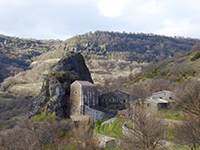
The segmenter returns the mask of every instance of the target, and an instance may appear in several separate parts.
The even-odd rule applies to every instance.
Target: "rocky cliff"
[[[28,114],[29,117],[33,116],[40,113],[45,110],[46,110],[50,113],[51,113],[55,112],[58,117],[64,118],[69,117],[70,107],[70,84],[74,82],[76,80],[84,80],[93,83],[90,73],[85,63],[83,56],[79,53],[72,52],[68,52],[65,57],[64,57],[57,63],[52,67],[47,77],[44,79],[42,88],[40,93],[37,97],[33,99],[30,105],[30,110]]]

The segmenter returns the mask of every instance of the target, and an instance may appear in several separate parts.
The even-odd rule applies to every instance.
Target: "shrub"
[[[191,61],[195,61],[196,59],[200,58],[200,53],[199,51],[196,55],[191,58]]]
[[[32,117],[33,122],[39,122],[44,121],[49,122],[53,122],[55,118],[55,112],[54,112],[51,114],[46,111],[44,111],[40,114],[36,115]]]

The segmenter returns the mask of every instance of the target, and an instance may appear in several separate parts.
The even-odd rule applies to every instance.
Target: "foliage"
[[[122,148],[116,147],[114,148],[105,148],[102,150],[124,150]]]
[[[160,60],[172,56],[178,51],[176,50],[183,51],[189,51],[198,41],[197,39],[193,39],[175,38],[162,36],[151,34],[146,34],[140,33],[142,34],[129,33],[109,32],[97,31],[93,33],[92,32],[81,35],[78,35],[63,42],[61,47],[67,50],[77,45],[79,49],[86,51],[86,52],[90,50],[90,53],[93,52],[97,54],[100,52],[103,53],[106,58],[120,59],[127,60],[135,60],[138,62],[145,61]],[[95,57],[94,55],[90,55],[91,57]],[[187,40],[187,44],[185,43]],[[111,50],[115,49],[115,51]]]
[[[196,55],[194,55],[191,59],[191,61],[195,61],[195,60],[200,58],[200,52],[197,52]]]
[[[29,104],[30,100],[26,99],[11,99],[13,100],[5,101],[1,101],[0,104],[0,130],[7,128],[12,128],[16,125],[18,121],[23,120],[24,117],[27,112],[27,108]]]
[[[200,68],[199,61],[191,61],[191,57],[195,56],[196,51],[191,51],[185,55],[179,55],[175,57],[166,59],[158,62],[159,63],[153,62],[152,62],[142,68],[141,73],[134,77],[134,82],[131,83],[136,84],[142,85],[143,83],[146,87],[148,89],[152,92],[158,91],[161,90],[173,90],[175,86],[179,84],[179,83],[183,83],[193,78],[198,77],[198,74],[200,74]]]
[[[11,76],[17,73],[28,69],[30,63],[30,59],[43,53],[55,48],[55,45],[59,44],[62,41],[54,41],[56,40],[51,41],[45,40],[25,39],[21,39],[16,37],[12,37],[1,35],[0,36],[0,82],[2,82],[4,78]]]
[[[55,121],[51,123],[47,122],[31,122],[33,121],[27,119],[20,122],[19,125],[14,128],[10,130],[5,130],[4,132],[0,132],[0,149],[5,149],[3,150],[12,149],[38,149],[45,150],[50,149],[54,150],[61,149],[67,149],[71,150],[76,149],[76,150],[89,149],[96,149],[94,141],[90,138],[90,134],[87,134],[91,131],[90,129],[91,125],[87,123],[89,122],[83,122],[79,123],[79,127],[75,126],[75,124],[71,121],[70,120],[66,121],[63,120],[59,122]],[[67,134],[63,137],[61,137],[61,136],[64,131]]]
[[[89,69],[102,69],[108,72],[112,70],[117,71],[135,71],[135,69],[140,69],[141,65],[135,62],[143,62],[158,61],[170,57],[177,56],[176,52],[181,53],[187,52],[200,40],[196,39],[188,39],[173,37],[168,37],[151,34],[143,34],[111,32],[96,31],[96,32],[87,33],[83,35],[78,35],[63,42],[58,40],[46,40],[24,39],[14,37],[0,36],[0,42],[1,44],[0,51],[3,62],[0,61],[0,82],[4,80],[4,81],[1,85],[1,90],[8,91],[13,86],[17,84],[31,83],[36,82],[41,82],[47,74],[51,66],[69,51],[74,50],[81,52],[88,61],[87,66],[88,64]],[[169,79],[170,81],[183,82],[191,76],[184,76],[186,77],[179,76],[175,73],[166,71],[160,71],[160,67],[154,67],[154,70],[145,73],[146,77],[139,77],[133,82],[136,83],[141,79],[148,78],[153,79],[158,76],[162,76]],[[33,97],[34,93],[25,94]],[[6,78],[14,74],[16,76],[5,79]],[[178,67],[173,70],[181,70],[180,67]],[[189,73],[191,72],[186,70],[185,72]],[[23,91],[22,94],[17,95],[23,95]]]
[[[176,112],[177,111],[174,111],[170,110],[172,111],[168,110],[160,110],[159,113],[167,119],[176,120],[181,120],[182,119],[182,115],[181,114]]]
[[[54,112],[51,114],[50,114],[46,111],[44,111],[40,114],[36,115],[31,118],[33,121],[34,122],[40,121],[39,122],[41,121],[52,122],[53,122],[55,118],[55,112]]]
[[[162,60],[169,57],[173,56],[177,51],[181,52],[188,51],[199,41],[196,39],[190,39],[166,37],[152,34],[142,34],[129,33],[109,32],[97,31],[93,33],[87,33],[83,35],[79,35],[69,39],[63,42],[58,40],[44,40],[26,39],[22,39],[14,37],[10,37],[1,35],[0,38],[0,44],[1,60],[5,60],[0,62],[0,70],[4,70],[4,73],[0,73],[0,78],[2,82],[4,78],[13,75],[23,70],[27,70],[29,66],[31,61],[36,60],[45,60],[55,58],[60,58],[65,55],[66,51],[70,50],[75,49],[82,52],[86,59],[106,59],[110,60],[110,59],[134,61],[140,62],[145,61],[149,62],[153,60]]]
[[[58,79],[60,83],[64,83],[65,80],[66,82],[67,78],[69,81],[69,79],[74,80],[78,80],[79,79],[77,74],[73,71],[51,71],[52,74]]]
[[[181,145],[173,147],[166,149],[169,150],[186,150],[190,149],[190,147],[186,145]],[[200,150],[200,149],[196,149],[199,150]]]

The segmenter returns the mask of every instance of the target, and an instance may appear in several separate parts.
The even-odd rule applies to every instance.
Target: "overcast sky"
[[[47,39],[59,39],[64,40],[75,35],[87,33],[91,31],[93,32],[97,30],[126,32],[145,33],[152,33],[170,36],[180,36],[196,38],[200,38],[200,0],[0,0],[0,34],[26,38]]]

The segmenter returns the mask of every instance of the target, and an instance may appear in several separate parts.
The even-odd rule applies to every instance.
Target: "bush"
[[[0,102],[0,130],[7,128],[12,128],[16,125],[19,120],[23,119],[24,115],[26,114],[27,110],[26,108],[28,107],[30,101],[27,99],[16,99],[12,100],[3,102]]]
[[[196,55],[191,58],[191,61],[195,61],[196,59],[200,58],[200,53],[199,51]]]
[[[49,122],[53,122],[55,118],[55,112],[54,112],[51,114],[46,111],[44,111],[40,114],[36,115],[32,117],[33,122],[39,122],[44,121]]]

